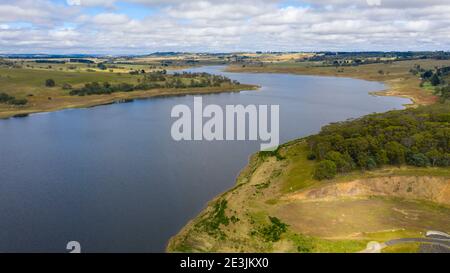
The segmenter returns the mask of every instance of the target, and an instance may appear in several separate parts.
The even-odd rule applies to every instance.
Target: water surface
[[[135,101],[131,103],[103,106],[87,109],[77,109],[34,115],[19,119],[0,120],[0,252],[64,252],[68,241],[75,240],[81,242],[82,252],[162,252],[169,237],[175,234],[215,196],[233,186],[236,175],[246,165],[249,155],[259,150],[259,142],[253,141],[219,142],[174,142],[170,135],[170,127],[174,120],[169,117],[173,106],[179,104],[193,105],[193,96],[183,96]],[[262,90],[209,95],[203,96],[203,104],[280,104],[280,138],[282,142],[318,132],[322,126],[330,122],[346,120],[367,114],[401,108],[408,100],[400,98],[371,96],[367,92],[385,89],[382,84],[353,79],[273,74],[223,73],[220,67],[203,67],[190,70],[224,74],[243,83],[262,85]]]

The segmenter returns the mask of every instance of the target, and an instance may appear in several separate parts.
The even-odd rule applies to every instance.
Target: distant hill
[[[61,54],[62,55],[56,54],[0,54],[1,59],[2,58],[12,58],[29,59],[33,59],[40,58],[38,59],[65,58],[92,58],[101,57],[101,55],[78,54],[69,54],[65,55]]]

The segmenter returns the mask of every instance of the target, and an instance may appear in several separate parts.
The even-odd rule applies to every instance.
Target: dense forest
[[[345,173],[356,169],[369,170],[381,167],[385,165],[409,165],[422,167],[433,166],[450,166],[450,103],[441,103],[430,106],[423,106],[416,109],[410,109],[399,111],[393,111],[381,114],[372,114],[356,120],[336,123],[323,127],[320,133],[308,138],[308,142],[310,149],[309,160],[319,160],[314,176],[319,180],[332,178],[338,173]]]
[[[138,84],[122,83],[113,85],[107,82],[101,83],[95,82],[87,83],[81,88],[71,90],[69,95],[78,95],[80,96],[98,94],[110,94],[116,92],[128,92],[140,90],[147,90],[159,88],[192,88],[215,87],[219,87],[224,84],[229,85],[239,85],[240,83],[223,76],[204,73],[193,73],[185,72],[181,73],[167,74],[166,70],[148,73],[136,71],[136,75],[140,73],[144,75],[142,79],[138,79]]]

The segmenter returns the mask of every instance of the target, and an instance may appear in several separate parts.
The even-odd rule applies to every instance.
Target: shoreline
[[[73,101],[63,102],[59,105],[55,105],[47,108],[41,108],[37,107],[28,109],[20,107],[11,107],[11,111],[4,111],[0,112],[0,120],[5,120],[11,118],[22,118],[33,114],[42,113],[47,113],[70,109],[76,109],[91,108],[99,106],[108,105],[119,103],[125,103],[137,100],[177,96],[198,95],[205,95],[223,93],[229,93],[258,90],[261,86],[246,84],[226,87],[197,88],[175,89],[156,89],[140,91],[124,92],[119,92],[106,95],[93,95],[83,97],[77,96],[63,96],[58,98],[54,98],[55,102],[59,99],[68,99]],[[89,100],[85,99],[89,96]]]
[[[256,169],[260,164],[258,152],[249,155],[248,160],[246,164],[237,174],[235,179],[235,183],[232,187],[225,191],[218,194],[212,198],[207,202],[196,216],[192,218],[175,234],[170,237],[166,244],[165,249],[165,253],[177,253],[173,248],[174,240],[181,236],[194,226],[196,222],[201,216],[205,214],[212,205],[223,197],[232,192],[244,184],[239,181],[241,180],[250,178],[248,172],[252,169]],[[279,145],[281,146],[279,147],[290,144],[292,141]]]
[[[339,72],[333,67],[272,67],[268,66],[258,67],[246,66],[246,67],[231,65],[226,68],[225,72],[238,73],[262,73],[285,74],[309,76],[320,76],[346,78],[356,79],[382,83],[386,86],[385,90],[370,92],[372,95],[405,98],[411,100],[411,104],[404,104],[406,108],[417,107],[421,105],[430,105],[437,102],[437,98],[434,94],[429,94],[426,90],[420,87],[420,79],[410,74],[406,71],[394,74],[374,74],[374,71],[370,71],[369,68],[373,69],[374,65],[368,65],[357,67],[344,67],[343,72]]]
[[[326,72],[318,73],[289,72],[272,70],[262,71],[258,69],[254,70],[241,67],[226,66],[225,72],[238,73],[263,73],[286,74],[296,75],[317,76],[323,76],[347,78],[370,81],[378,81],[386,86],[386,90],[374,91],[368,93],[377,96],[386,96],[404,98],[409,99],[411,103],[402,105],[407,109],[410,108],[415,108],[421,105],[427,105],[437,103],[435,99],[430,103],[416,98],[413,94],[399,93],[398,90],[403,90],[400,86],[394,84],[397,79],[383,80],[377,80],[359,75],[355,74],[350,75],[346,74],[342,75],[337,74],[333,75],[327,74]],[[257,152],[250,155],[247,163],[238,174],[235,180],[235,184],[229,189],[215,196],[208,201],[198,215],[188,221],[177,233],[170,237],[166,245],[165,252],[175,252],[177,241],[192,229],[195,224],[210,210],[214,203],[223,198],[229,193],[234,191],[244,184],[242,180],[248,179],[254,169],[255,170],[260,166],[259,153]],[[306,138],[304,136],[281,144],[279,149],[300,142]]]
[[[242,184],[239,180],[249,179],[249,170],[259,168],[260,163],[258,152],[249,155],[246,165],[242,168],[236,176],[234,185],[230,188],[221,193],[218,194],[209,200],[203,207],[198,215],[188,221],[177,233],[170,237],[166,245],[165,252],[170,254],[174,250],[172,245],[177,238],[182,236],[192,228],[200,217],[216,202],[231,192],[237,189]],[[351,76],[319,74],[307,74],[291,72],[266,71],[262,71],[247,69],[240,70],[239,67],[229,65],[222,71],[232,73],[260,73],[281,74],[298,75],[324,77],[334,77],[355,79],[359,80],[374,81],[355,76]],[[410,107],[417,107],[418,105],[417,101],[412,97],[403,95],[396,95],[388,93],[393,89],[389,83],[384,81],[377,81],[386,86],[386,89],[378,91],[369,92],[369,95],[382,96],[387,96],[405,98],[409,99],[411,103],[403,105],[406,109]],[[306,137],[300,137],[281,144],[279,147],[286,147],[294,143],[296,143],[306,139]]]
[[[370,95],[381,96],[402,98],[409,99],[412,103],[404,104],[403,105],[405,108],[414,107],[421,105],[426,105],[428,104],[423,104],[418,101],[413,95],[403,94],[399,94],[394,92],[395,88],[391,82],[379,80],[374,80],[361,77],[357,75],[339,75],[317,74],[311,74],[299,72],[280,72],[274,71],[242,70],[243,71],[237,70],[228,70],[228,69],[224,72],[235,73],[257,73],[280,74],[284,74],[306,76],[329,77],[346,78],[351,79],[361,80],[374,82],[378,82],[386,86],[385,90],[375,91],[369,92]]]
[[[298,201],[303,202],[328,202],[346,200],[363,200],[372,196],[370,191],[360,193],[359,197],[350,192],[348,186],[356,187],[356,183],[388,184],[392,193],[388,194],[378,193],[376,187],[374,192],[380,194],[372,200],[391,198],[395,201],[405,197],[406,202],[427,202],[443,208],[450,208],[448,198],[437,196],[442,199],[429,199],[423,196],[415,197],[410,196],[410,190],[403,186],[404,192],[399,193],[393,189],[397,187],[399,178],[408,180],[402,184],[411,186],[410,182],[427,184],[436,182],[436,186],[441,186],[450,181],[450,169],[446,167],[437,167],[423,168],[403,165],[399,167],[395,166],[387,166],[372,171],[362,172],[357,170],[345,175],[341,175],[329,181],[305,184],[304,188],[286,190],[285,186],[281,184],[284,178],[275,177],[273,181],[266,187],[258,189],[265,177],[271,179],[278,168],[288,172],[293,169],[291,159],[288,159],[289,165],[283,165],[285,159],[279,160],[275,155],[265,156],[257,152],[250,155],[248,162],[238,174],[233,186],[210,199],[196,216],[188,221],[177,233],[170,237],[166,244],[165,253],[174,253],[214,252],[219,251],[234,252],[228,243],[221,244],[214,236],[201,229],[201,225],[210,218],[216,215],[217,205],[225,200],[228,205],[227,210],[229,215],[237,217],[244,227],[243,228],[222,226],[227,235],[235,234],[235,229],[248,231],[248,227],[255,224],[253,220],[260,224],[261,215],[278,217],[280,210],[275,207],[285,207]],[[321,236],[308,234],[306,238],[339,243],[358,243],[361,249],[372,239],[381,240],[386,236],[390,239],[408,237],[413,230],[398,229],[383,233],[383,229],[370,232],[363,231],[354,236],[335,237],[331,236]],[[279,149],[284,156],[297,146],[306,146],[306,136],[280,144]],[[259,244],[252,240],[247,233],[242,233],[245,235],[232,237],[230,242],[242,242],[242,240],[249,240],[245,247],[253,247]],[[335,192],[334,188],[340,189],[341,196],[323,196],[319,195]],[[317,197],[312,197],[308,200],[308,192],[318,192]],[[300,156],[306,160],[306,153],[296,153],[292,156]],[[292,238],[294,230],[287,233],[288,238]],[[246,211],[237,212],[243,207],[250,208]],[[301,165],[303,169],[307,169],[311,166]],[[255,248],[249,248],[253,251],[262,249]],[[276,246],[283,248],[283,243]],[[256,206],[259,210],[254,209]]]
[[[385,85],[386,89],[378,91],[369,92],[369,94],[380,96],[389,96],[409,99],[412,103],[404,104],[405,108],[416,107],[420,105],[427,105],[434,104],[437,100],[436,96],[426,93],[427,91],[420,87],[420,80],[402,69],[401,73],[393,74],[388,73],[382,75],[375,72],[378,66],[374,69],[369,65],[357,67],[345,67],[343,72],[339,72],[333,67],[276,67],[265,66],[261,67],[251,66],[244,67],[235,65],[227,65],[224,70],[225,72],[238,73],[267,73],[330,77],[348,78],[362,80],[379,82]],[[17,118],[26,117],[32,114],[52,112],[68,109],[87,108],[118,103],[124,101],[139,99],[148,99],[158,97],[163,97],[189,95],[197,95],[256,90],[261,86],[246,84],[242,84],[238,86],[228,87],[217,87],[178,89],[157,89],[127,92],[119,92],[108,95],[93,95],[82,97],[65,95],[53,98],[53,101],[48,105],[39,106],[35,105],[20,107],[13,107],[0,109],[0,119]]]

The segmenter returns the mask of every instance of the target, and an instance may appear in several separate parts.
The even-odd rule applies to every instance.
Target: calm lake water
[[[223,142],[176,142],[171,139],[170,129],[174,120],[170,116],[172,106],[179,104],[193,105],[193,96],[184,96],[135,101],[130,103],[38,114],[19,119],[0,120],[0,252],[66,252],[65,248],[68,241],[75,240],[81,242],[82,252],[163,252],[168,239],[179,231],[191,218],[195,217],[214,196],[232,187],[239,172],[246,164],[249,156],[260,148],[258,141]],[[330,122],[340,121],[372,113],[402,108],[409,100],[400,98],[371,96],[367,92],[385,89],[382,84],[352,79],[274,74],[234,74],[221,72],[222,67],[203,67],[190,70],[222,74],[241,82],[262,85],[261,90],[203,96],[203,104],[280,104],[280,138],[282,142],[318,132],[322,126]]]

